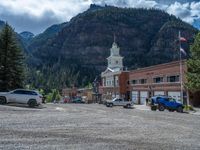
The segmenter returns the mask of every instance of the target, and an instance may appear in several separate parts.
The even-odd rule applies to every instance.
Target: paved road
[[[108,108],[102,105],[96,104],[49,104],[45,104],[44,108],[32,109],[25,107],[4,106],[0,106],[0,149],[11,150],[23,150],[27,149],[40,150],[63,150],[70,149],[105,150],[109,149],[114,150],[120,149],[124,150],[133,149],[144,149],[161,150],[170,149],[168,150],[179,149],[188,150],[193,149],[200,150],[200,116],[196,115],[184,114],[173,112],[156,112],[144,110],[130,109],[126,109],[119,107]]]

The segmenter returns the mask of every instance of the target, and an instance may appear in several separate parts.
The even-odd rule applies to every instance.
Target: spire
[[[116,36],[114,32],[114,38],[113,36],[114,40],[114,43],[116,43]]]
[[[118,47],[116,41],[116,37],[115,32],[113,36],[113,41],[112,48],[117,48]]]

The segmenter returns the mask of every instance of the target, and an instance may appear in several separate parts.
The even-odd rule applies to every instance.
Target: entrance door
[[[137,104],[138,104],[138,91],[132,91],[132,101]]]
[[[140,94],[140,104],[144,105],[145,103],[146,105],[146,98],[148,98],[148,92],[146,91],[141,91]]]

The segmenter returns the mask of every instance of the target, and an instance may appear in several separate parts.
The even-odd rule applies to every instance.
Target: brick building
[[[120,49],[115,42],[114,42],[110,51],[110,56],[107,58],[108,62],[108,66],[106,70],[101,73],[102,86],[98,87],[103,100],[107,99],[111,99],[115,97],[119,97],[129,99],[133,101],[138,104],[146,104],[146,99],[156,95],[166,95],[172,97],[185,103],[190,99],[190,104],[196,106],[200,106],[200,91],[193,93],[189,92],[184,86],[186,82],[186,73],[187,71],[186,60],[182,60],[180,68],[180,61],[175,61],[167,63],[152,66],[143,68],[140,68],[135,70],[125,71],[123,65],[123,57],[121,57],[119,53]],[[180,74],[180,70],[182,70],[182,75]],[[182,82],[182,87],[181,85]]]
[[[139,69],[130,71],[129,78],[131,97],[134,102],[140,104],[145,104],[146,100],[146,98],[148,98],[155,95],[167,95],[179,100],[181,99],[181,85],[180,66],[180,62],[178,61],[173,61],[173,62],[157,65]],[[182,70],[183,74],[182,75],[182,80],[184,84],[186,80],[185,76],[185,72],[188,70],[187,69],[185,61],[184,59],[182,62]],[[187,99],[187,91],[183,86],[183,93],[184,99]]]

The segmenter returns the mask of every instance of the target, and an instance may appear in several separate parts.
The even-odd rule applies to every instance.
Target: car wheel
[[[164,111],[165,109],[165,108],[163,105],[159,105],[158,109],[160,110],[158,111]]]
[[[113,104],[111,103],[108,105],[111,107],[113,107]]]
[[[7,102],[5,97],[0,97],[0,105],[5,105]]]
[[[131,108],[131,105],[129,104],[126,105],[127,108]]]
[[[183,109],[180,105],[177,109],[177,113],[178,112],[182,113],[183,111]]]
[[[30,106],[28,107],[34,108],[37,104],[36,100],[29,100],[28,105]]]

